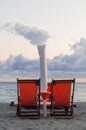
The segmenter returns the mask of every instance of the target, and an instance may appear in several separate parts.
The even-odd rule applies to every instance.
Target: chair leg
[[[65,107],[64,110],[65,108],[65,113],[67,116],[68,112],[69,107]]]
[[[16,116],[17,115],[18,117],[19,113],[19,106],[17,106]]]

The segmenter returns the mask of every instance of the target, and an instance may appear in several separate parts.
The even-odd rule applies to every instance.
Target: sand
[[[9,105],[11,104],[0,103],[0,130],[86,130],[86,103],[79,103],[81,102],[75,104],[77,104],[77,107],[74,107],[74,115],[73,119],[55,119],[52,115],[52,117],[48,115],[45,119],[43,115],[41,115],[40,119],[21,119],[21,118],[16,116],[16,107],[13,107]]]

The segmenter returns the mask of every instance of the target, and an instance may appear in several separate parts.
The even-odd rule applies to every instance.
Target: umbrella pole
[[[44,113],[44,117],[47,117],[47,111],[46,100],[43,100],[43,107]]]
[[[45,94],[46,96],[47,90],[47,70],[46,57],[45,47],[47,46],[43,45],[42,46],[38,46],[38,50],[40,58],[40,69],[41,83],[41,89],[42,97],[44,97]],[[47,99],[43,98],[43,104],[44,117],[48,116],[47,115],[47,111],[46,100]]]

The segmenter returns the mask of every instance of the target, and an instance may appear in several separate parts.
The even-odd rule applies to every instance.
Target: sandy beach
[[[13,107],[9,105],[11,104],[4,103],[0,103],[0,130],[86,130],[86,103],[76,103],[77,107],[74,107],[74,115],[73,119],[55,119],[52,115],[52,117],[48,115],[45,119],[42,114],[40,117],[40,119],[21,119],[21,118],[16,116],[16,107]]]

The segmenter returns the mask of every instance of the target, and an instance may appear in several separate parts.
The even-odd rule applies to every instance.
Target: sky
[[[48,76],[51,77],[82,77],[86,77],[86,60],[85,56],[86,44],[86,5],[86,0],[13,0],[15,1],[9,0],[0,0],[0,69],[0,81],[11,79],[16,79],[16,77],[25,77],[23,76],[29,77],[33,77],[38,76],[39,78],[39,57],[38,53],[37,46],[32,43],[38,42],[37,43],[37,44],[44,43],[46,44],[46,53],[48,68]],[[34,38],[37,37],[38,39]]]

